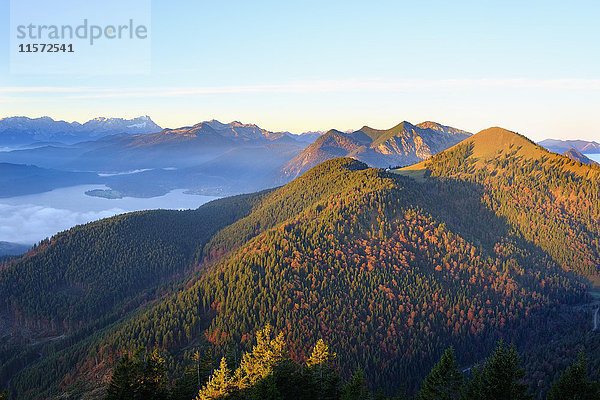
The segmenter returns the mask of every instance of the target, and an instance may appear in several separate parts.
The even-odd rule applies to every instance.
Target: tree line
[[[382,400],[386,399],[445,400],[522,400],[531,399],[535,396],[523,381],[524,371],[516,348],[499,341],[489,356],[482,362],[461,372],[453,348],[448,348],[422,381],[414,394],[400,393],[392,396],[369,386],[362,370],[358,369],[346,380],[341,379],[335,360],[337,356],[321,338],[316,342],[307,358],[302,362],[291,359],[282,333],[275,334],[270,325],[256,332],[256,342],[251,350],[243,354],[240,362],[234,370],[226,357],[222,357],[218,365],[208,377],[188,386],[187,392],[181,390],[181,380],[175,384],[169,379],[165,358],[156,350],[145,356],[141,352],[124,354],[115,367],[105,396],[105,400],[189,400],[247,399],[266,400]],[[547,395],[547,400],[594,400],[600,397],[600,383],[590,379],[584,354],[580,353],[576,361],[565,370],[553,384]],[[198,363],[200,358],[194,357],[194,363]],[[191,374],[191,381],[196,378]]]

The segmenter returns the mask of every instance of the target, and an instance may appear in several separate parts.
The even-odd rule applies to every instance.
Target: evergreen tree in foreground
[[[243,355],[239,366],[232,372],[223,356],[218,367],[198,392],[194,400],[292,400],[390,400],[380,389],[374,396],[369,390],[364,373],[359,369],[340,390],[339,376],[334,364],[336,355],[323,340],[318,340],[305,363],[301,364],[290,359],[285,348],[285,340],[282,334],[277,334],[268,326],[256,333],[256,343],[251,350]],[[480,368],[474,368],[472,378],[465,384],[452,348],[447,349],[422,383],[416,400],[522,400],[531,399],[523,382],[524,371],[520,366],[519,356],[514,346],[506,346],[501,340],[491,355]],[[139,351],[133,355],[125,354],[115,367],[107,392],[106,400],[189,400],[189,396],[170,388],[164,359],[157,350],[142,358]],[[549,394],[548,400],[578,400],[599,399],[598,384],[589,380],[584,358],[581,354],[578,361],[568,368],[555,384]],[[192,379],[196,380],[198,376],[197,364]]]
[[[157,349],[156,348],[142,365],[142,372],[138,379],[138,395],[133,397],[134,399],[155,400],[167,400],[169,397],[169,388],[168,384],[166,362]]]
[[[107,390],[106,400],[167,400],[169,397],[169,387],[167,377],[167,370],[164,358],[160,355],[159,351],[155,349],[151,354],[144,359],[140,353],[136,353],[133,357],[127,354],[122,357],[115,368]]]
[[[564,399],[577,400],[591,400],[600,399],[600,388],[597,382],[591,381],[588,376],[586,359],[584,353],[579,353],[578,358],[573,364],[569,366],[553,385],[548,394],[548,400],[560,400]]]
[[[337,357],[335,353],[330,352],[329,347],[321,338],[316,343],[312,351],[311,356],[307,359],[306,364],[312,379],[313,387],[313,394],[312,398],[322,400],[338,399],[339,393],[339,377],[333,365],[333,360]]]
[[[453,348],[448,348],[443,354],[439,362],[433,368],[422,384],[421,389],[418,395],[418,400],[452,400],[460,398],[463,381],[463,377],[458,368]]]
[[[230,369],[228,368],[226,359],[223,357],[220,363],[219,368],[215,370],[207,383],[200,391],[195,400],[209,400],[218,399],[232,392],[234,388]]]
[[[466,389],[463,399],[468,400],[521,400],[530,399],[526,386],[522,381],[525,374],[520,365],[519,355],[514,346],[506,346],[503,341],[499,341],[494,351],[480,370],[475,370],[474,374]]]
[[[258,331],[256,335],[257,342],[252,351],[244,354],[239,367],[236,371],[236,378],[238,389],[244,389],[250,387],[255,384],[260,380],[271,376],[275,367],[285,359],[285,343],[283,333],[279,333],[275,338],[271,325],[267,325],[263,329]]]
[[[282,333],[275,335],[271,326],[267,325],[256,333],[256,342],[251,351],[243,354],[240,366],[232,373],[228,368],[224,357],[221,361],[221,365],[213,374],[206,385],[200,390],[196,400],[203,400],[216,399],[229,394],[236,398],[276,399],[282,397],[279,382],[284,382],[294,375],[287,362],[284,337]]]
[[[107,390],[106,400],[115,400],[133,398],[135,390],[136,371],[136,367],[129,354],[125,354],[114,368],[112,377]]]
[[[349,382],[345,386],[342,391],[341,400],[366,400],[371,398],[371,395],[368,389],[367,384],[364,373],[361,369],[353,374]]]

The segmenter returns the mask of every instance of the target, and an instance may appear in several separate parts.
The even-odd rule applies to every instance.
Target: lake
[[[102,185],[79,185],[37,194],[0,199],[0,241],[31,244],[77,225],[127,212],[152,209],[194,209],[207,202],[218,197],[185,194],[183,189],[174,190],[163,196],[148,198],[135,198],[127,197],[120,199],[108,199],[84,195],[86,191],[96,189],[109,189]]]
[[[599,163],[600,163],[600,154],[586,154],[584,155],[591,159]]]

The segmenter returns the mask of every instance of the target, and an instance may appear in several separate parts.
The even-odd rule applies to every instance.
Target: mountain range
[[[366,126],[356,131],[347,133],[332,129],[320,137],[297,156],[288,162],[283,168],[283,174],[288,177],[294,178],[311,168],[326,160],[338,157],[352,157],[375,167],[383,167],[403,165],[408,165],[428,158],[470,136],[469,132],[432,122],[426,122],[415,125],[405,121],[389,129],[379,130]]]
[[[34,118],[22,117],[10,117],[0,119],[0,146],[12,146],[29,145],[40,142],[56,142],[70,144],[117,134],[141,134],[155,132],[162,130],[147,115],[132,119],[112,118],[99,117],[83,123],[75,122],[56,121],[49,117]]]
[[[213,367],[224,354],[235,361],[257,330],[269,323],[286,334],[292,359],[307,360],[311,344],[322,338],[335,350],[342,377],[362,368],[370,385],[392,392],[401,387],[414,394],[418,382],[448,346],[453,346],[465,371],[482,362],[499,338],[515,344],[524,353],[525,381],[540,397],[580,350],[588,355],[591,371],[600,371],[599,336],[592,331],[593,307],[589,280],[598,282],[600,259],[600,214],[600,166],[586,165],[547,151],[520,134],[494,127],[474,134],[444,132],[442,138],[467,135],[463,141],[415,165],[397,169],[371,168],[362,161],[345,157],[325,161],[282,187],[213,201],[193,211],[149,211],[127,214],[79,226],[40,243],[29,254],[0,266],[0,379],[19,398],[102,398],[117,358],[129,350],[158,348],[167,355],[170,372],[192,369],[192,383],[196,378],[196,364],[189,364],[195,350]],[[381,149],[398,142],[395,134],[357,130],[370,149]],[[433,136],[432,127],[401,126],[396,132]],[[228,134],[255,138],[256,129],[228,129]],[[198,392],[194,383],[186,394],[190,398]]]
[[[136,120],[99,119],[83,124],[70,124],[44,119],[8,118],[2,121],[21,127],[18,133],[29,139],[23,141],[29,143],[26,148],[0,153],[0,162],[15,165],[30,165],[54,171],[63,171],[66,176],[55,179],[39,176],[40,184],[25,184],[14,179],[10,190],[0,190],[0,195],[17,193],[26,194],[34,190],[60,187],[75,173],[85,172],[112,176],[104,179],[90,173],[88,183],[103,183],[127,196],[149,197],[162,195],[174,189],[186,189],[196,193],[221,195],[256,191],[285,183],[318,163],[339,156],[353,157],[374,166],[404,165],[424,159],[470,136],[466,132],[431,122],[415,125],[404,122],[389,130],[378,130],[366,127],[354,132],[344,133],[332,130],[324,134],[320,132],[309,132],[297,135],[286,132],[271,132],[256,125],[237,122],[225,123],[212,120],[181,128],[156,130],[157,126],[141,116],[149,133],[108,134],[124,130],[118,126],[132,126],[142,130]],[[66,142],[77,142],[69,144],[57,142],[68,128],[72,127]],[[31,138],[55,141],[35,144],[29,142]],[[86,133],[74,133],[83,129]],[[42,129],[47,125],[53,128]]]
[[[562,154],[571,149],[575,149],[581,153],[596,154],[600,153],[600,144],[594,141],[576,140],[566,140],[547,139],[538,143],[547,149],[556,153]]]
[[[0,163],[0,198],[18,196],[49,191],[56,188],[72,186],[90,183],[101,183],[102,179],[96,173],[60,171],[52,169],[42,168],[31,165]]]
[[[7,242],[3,241],[0,241],[0,257],[7,256],[14,256],[21,255],[26,252],[29,248],[29,246],[16,243]]]

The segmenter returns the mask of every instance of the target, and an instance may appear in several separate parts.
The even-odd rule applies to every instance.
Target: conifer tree
[[[463,379],[462,375],[458,368],[453,348],[448,348],[443,354],[439,362],[434,366],[429,374],[424,380],[418,396],[418,400],[444,400],[459,399],[461,394]]]
[[[201,359],[202,359],[199,351],[197,350],[193,353],[192,358],[192,359],[195,363],[195,365],[197,381],[198,386],[200,386],[201,382],[200,381],[200,365]]]
[[[333,360],[337,357],[335,353],[330,352],[329,347],[321,338],[316,343],[306,363],[312,379],[314,394],[314,399],[336,399],[338,395],[338,388],[339,378],[333,366]]]
[[[125,354],[119,361],[115,367],[107,390],[106,400],[132,399],[135,393],[137,376],[137,369],[135,363],[128,354]]]
[[[217,399],[228,394],[233,390],[231,372],[227,365],[226,357],[222,357],[219,368],[215,370],[204,387],[200,390],[196,400],[212,400]]]
[[[463,398],[471,400],[518,400],[531,399],[527,392],[527,387],[521,382],[525,374],[520,365],[519,355],[514,346],[506,346],[503,341],[499,341],[494,351],[480,371],[476,371]]]
[[[349,381],[344,387],[342,391],[341,400],[367,400],[371,398],[371,395],[368,389],[364,373],[362,370],[357,370],[352,376]]]
[[[257,382],[273,374],[273,370],[285,357],[285,344],[283,332],[275,336],[271,325],[267,325],[261,330],[257,331],[256,336],[257,342],[252,351],[244,354],[239,367],[236,371],[235,377],[238,388],[243,389],[252,386]]]
[[[548,400],[560,400],[564,399],[579,400],[592,400],[600,398],[600,393],[597,382],[590,381],[587,370],[587,362],[583,353],[579,353],[578,358],[573,364],[569,366],[553,385],[548,394]]]
[[[324,366],[331,362],[336,356],[335,353],[331,353],[329,350],[329,346],[321,339],[318,339],[313,349],[309,358],[306,362],[308,367],[319,366]]]
[[[150,400],[166,400],[169,396],[166,362],[157,349],[154,349],[144,364],[142,373],[138,380],[138,386],[135,398]]]
[[[132,356],[126,353],[120,360],[113,370],[113,374],[107,390],[106,400],[166,400],[169,396],[169,389],[168,385],[166,364],[164,358],[160,355],[159,351],[155,349],[144,361],[139,351]]]

